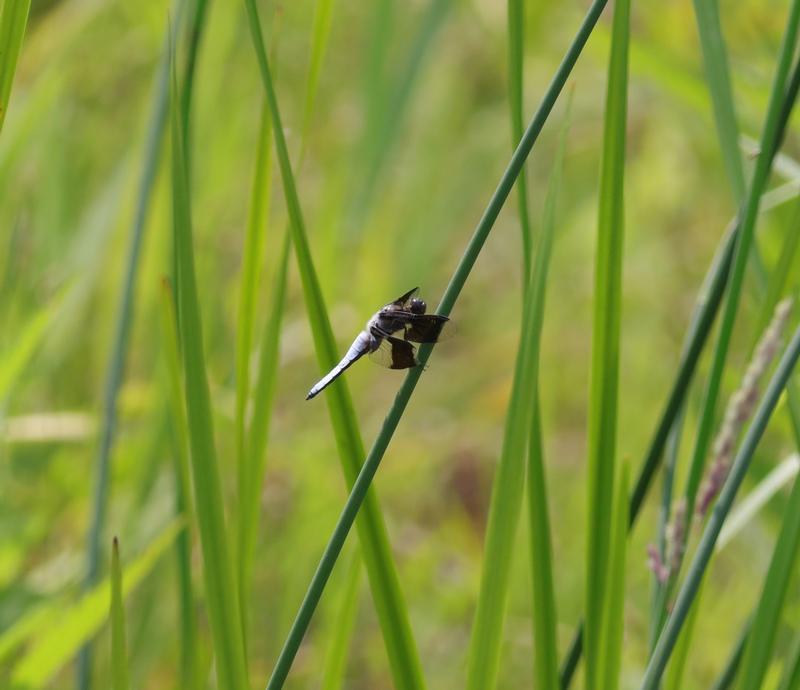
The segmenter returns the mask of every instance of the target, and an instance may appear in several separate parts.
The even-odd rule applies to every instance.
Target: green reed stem
[[[298,612],[267,686],[267,690],[278,690],[284,683],[331,572],[379,465],[431,354],[432,346],[423,344],[419,351],[420,366],[411,369],[398,392],[380,431],[358,475]],[[608,0],[594,0],[546,92],[538,109],[524,134],[483,215],[441,300],[437,313],[446,315],[450,313],[493,226],[524,164],[587,40]]]

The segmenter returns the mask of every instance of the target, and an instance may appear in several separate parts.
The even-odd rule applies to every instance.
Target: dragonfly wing
[[[390,337],[382,340],[380,345],[375,351],[370,353],[369,358],[375,363],[386,368],[397,370],[411,368],[418,365],[416,357],[415,347],[409,342],[398,338]]]
[[[422,315],[412,315],[405,330],[405,340],[417,343],[433,343],[437,342],[441,339],[443,331],[450,321],[447,317],[434,314],[426,314]]]

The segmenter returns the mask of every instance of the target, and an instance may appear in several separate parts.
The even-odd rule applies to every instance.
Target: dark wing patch
[[[415,353],[415,348],[410,342],[394,337],[387,337],[382,340],[379,347],[374,351],[369,354],[370,360],[375,363],[386,368],[393,369],[405,369],[413,367],[418,364]]]
[[[415,354],[415,348],[410,342],[393,337],[387,339],[391,346],[392,359],[390,368],[395,369],[405,369],[415,367],[418,363]]]
[[[434,343],[438,341],[443,329],[450,319],[446,317],[434,314],[427,315],[413,315],[413,318],[409,320],[404,336],[407,341],[418,343]]]

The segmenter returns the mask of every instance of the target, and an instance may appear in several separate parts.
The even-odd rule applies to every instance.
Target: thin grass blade
[[[0,132],[7,112],[17,62],[22,45],[31,3],[31,0],[5,0],[0,17],[0,44],[3,48],[0,52]]]
[[[178,342],[177,321],[173,293],[168,279],[164,276],[161,286],[160,298],[161,330],[163,339],[167,373],[167,400],[172,421],[174,456],[175,490],[175,511],[186,518],[189,526],[176,538],[175,551],[177,563],[178,596],[180,636],[180,687],[192,690],[199,687],[197,616],[195,611],[194,588],[192,582],[192,545],[195,520],[192,503],[189,455],[188,425],[186,417],[181,370],[181,358]]]
[[[241,606],[243,636],[247,639],[250,583],[252,572],[252,545],[258,517],[258,497],[261,484],[254,465],[256,457],[249,452],[247,434],[247,417],[251,377],[250,367],[254,325],[256,317],[260,267],[262,263],[266,229],[269,213],[271,181],[271,122],[267,105],[263,103],[262,107],[245,240],[242,255],[242,265],[239,289],[239,308],[236,345],[236,405],[235,420],[236,430],[238,491],[237,512],[237,539],[238,583]],[[269,424],[269,417],[255,417],[254,431]],[[254,499],[257,506],[250,505]],[[278,339],[279,331],[273,337]]]
[[[287,275],[291,244],[288,232],[284,238],[272,289],[272,298],[269,315],[261,340],[257,380],[253,393],[253,405],[252,420],[247,435],[245,451],[245,460],[247,468],[247,482],[241,489],[240,499],[241,522],[239,526],[240,588],[243,613],[243,624],[246,630],[251,587],[253,560],[259,521],[259,513],[266,462],[266,451],[279,366],[280,336],[286,298]]]
[[[752,630],[747,643],[738,686],[739,690],[758,690],[762,685],[770,661],[791,576],[797,561],[798,549],[800,549],[800,479],[795,479],[794,485],[783,515],[780,532],[774,548],[769,568],[766,574],[759,602],[753,619]]]
[[[325,660],[322,676],[322,690],[341,690],[344,686],[345,674],[349,648],[351,643],[358,609],[359,593],[361,580],[362,564],[360,556],[356,553],[348,564],[344,586],[341,595],[336,617],[332,627],[332,634]]]
[[[420,664],[411,632],[408,614],[402,596],[377,498],[373,492],[369,494],[358,526],[362,551],[395,682],[400,690],[424,687]],[[250,29],[273,124],[274,137],[290,224],[292,241],[297,259],[317,356],[322,370],[329,371],[338,360],[334,336],[311,255],[274,89],[258,13],[254,0],[246,0]],[[347,484],[352,487],[361,466],[364,450],[352,401],[345,381],[341,379],[327,390],[326,399]],[[283,679],[274,681],[280,688]]]
[[[32,626],[24,620],[20,621],[31,644],[20,657],[11,674],[12,687],[26,688],[32,690],[51,686],[52,679],[56,673],[72,660],[85,641],[93,637],[108,619],[111,590],[110,580],[106,579],[84,595],[76,602],[68,605],[58,602],[40,616],[43,625]],[[122,589],[123,596],[127,596],[150,573],[177,536],[185,527],[184,519],[178,519],[168,524],[137,558],[126,566]],[[13,625],[2,636],[16,636]]]
[[[786,660],[782,678],[778,690],[794,690],[800,686],[800,633],[798,633],[793,642],[791,650]]]
[[[348,213],[346,232],[351,233],[354,243],[362,231],[363,220],[372,207],[383,169],[398,141],[399,125],[410,104],[413,91],[434,39],[442,26],[454,0],[430,0],[427,4],[403,65],[394,83],[394,88],[389,90],[370,85],[370,90],[375,94],[370,99],[375,108],[364,135],[362,160],[363,164],[362,172],[359,176]],[[386,78],[386,74],[371,75],[371,82]],[[380,46],[381,52],[385,51],[385,46]],[[391,20],[386,27],[391,29]]]
[[[627,102],[629,26],[630,0],[620,0],[615,4],[607,92],[603,150],[600,179],[598,223],[598,241],[596,254],[595,295],[588,438],[588,473],[586,583],[586,690],[602,689],[603,626],[604,604],[607,590],[612,532],[613,487],[615,474],[616,439],[623,242],[624,232],[624,180]]]
[[[271,123],[267,106],[262,104],[259,133],[256,146],[256,154],[245,239],[242,254],[242,265],[239,289],[239,310],[237,324],[236,351],[236,409],[235,418],[240,474],[240,495],[243,495],[242,486],[246,486],[248,479],[246,470],[245,445],[246,413],[250,390],[250,357],[252,349],[254,323],[256,316],[259,270],[262,259],[267,218],[269,214],[269,205],[271,174]]]
[[[27,318],[25,322],[20,325],[9,348],[0,353],[0,405],[3,405],[33,357],[39,346],[42,342],[56,310],[52,304],[43,307]]]
[[[731,86],[726,48],[721,29],[718,0],[693,0],[694,11],[699,34],[706,80],[711,96],[717,133],[724,163],[735,201],[739,204],[746,192],[744,173],[739,145],[739,133]]]
[[[507,0],[508,42],[509,105],[511,118],[512,146],[517,147],[523,133],[523,105],[525,4],[525,0]],[[527,286],[530,280],[533,255],[533,239],[528,208],[528,199],[525,167],[523,165],[517,182],[518,204],[518,211],[522,242],[523,285]]]
[[[744,497],[737,504],[726,521],[717,543],[717,551],[723,550],[747,525],[751,524],[758,512],[764,508],[775,495],[796,478],[800,470],[800,455],[794,454],[787,458],[772,470]]]
[[[206,597],[215,658],[216,675],[220,686],[234,690],[249,688],[237,593],[226,533],[222,488],[214,441],[210,396],[206,372],[202,329],[195,273],[187,163],[183,150],[184,138],[179,110],[178,89],[173,62],[171,124],[173,225],[177,270],[181,347],[191,464],[196,510],[202,555]]]
[[[273,690],[282,687],[333,568],[355,519],[365,500],[369,487],[419,379],[432,352],[432,346],[421,346],[419,353],[420,366],[410,370],[359,473],[311,582],[267,687]],[[449,315],[512,188],[523,164],[533,147],[566,81],[596,24],[608,0],[594,0],[547,89],[539,106],[483,214],[436,311],[443,315]],[[264,76],[269,77],[263,49],[258,51]],[[259,33],[255,41],[263,46],[257,21],[251,23]]]
[[[705,580],[702,580],[689,613],[680,634],[666,671],[663,686],[665,690],[682,690],[684,686],[684,676],[690,651],[694,642],[694,635],[702,604]]]
[[[323,59],[326,51],[332,25],[334,0],[316,0],[312,28],[311,52],[303,113],[303,124],[301,134],[303,145],[299,160],[303,160],[312,118],[314,113],[317,94]]]
[[[493,484],[484,548],[482,576],[467,661],[467,689],[472,690],[490,690],[496,686],[499,665],[506,603],[514,545],[525,480],[525,457],[534,405],[534,365],[536,330],[541,323],[541,313],[537,321],[535,310],[542,307],[543,299],[537,304],[533,296],[534,283],[529,283],[525,294],[522,327],[513,376],[511,393],[507,409],[502,449]]]
[[[744,650],[751,628],[752,620],[748,619],[743,628],[722,672],[714,683],[710,690],[730,690],[732,687],[739,669],[744,652]]]
[[[184,10],[185,0],[176,0],[176,25],[167,29],[161,58],[156,74],[152,106],[145,141],[144,158],[130,234],[125,272],[123,279],[112,348],[109,357],[103,395],[100,441],[96,451],[93,473],[94,482],[90,522],[86,547],[87,562],[84,589],[91,589],[98,580],[101,564],[101,544],[107,510],[111,456],[117,424],[117,400],[122,383],[129,342],[141,251],[158,165],[167,114],[169,79],[169,52],[167,48],[171,43]],[[78,686],[81,690],[88,690],[91,684],[91,650],[88,645],[81,652],[77,668]]]
[[[628,497],[629,473],[627,464],[623,464],[616,481],[612,527],[611,556],[608,578],[608,590],[606,607],[604,613],[604,624],[603,639],[605,651],[601,665],[604,690],[615,690],[619,689],[624,629],[624,604],[627,544],[628,509]]]
[[[112,684],[113,690],[129,690],[128,669],[127,662],[124,601],[122,591],[122,573],[120,565],[118,540],[115,536],[112,547],[111,578],[111,602],[110,606],[111,628],[111,650]]]
[[[556,633],[557,619],[553,577],[552,551],[542,427],[539,397],[541,335],[546,297],[546,290],[556,225],[556,210],[563,171],[563,163],[570,120],[572,98],[570,94],[543,210],[542,227],[535,258],[531,299],[534,303],[535,335],[532,344],[532,391],[533,399],[527,467],[528,509],[532,584],[534,659],[534,685],[543,690],[555,690],[558,686],[557,637]]]

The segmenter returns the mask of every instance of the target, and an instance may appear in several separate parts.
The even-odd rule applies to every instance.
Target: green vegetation
[[[0,355],[0,687],[41,688],[301,688],[685,690],[791,690],[800,679],[800,485],[796,457],[800,435],[798,292],[800,285],[800,143],[791,117],[800,84],[800,1],[650,5],[632,2],[397,2],[145,0],[134,4],[0,0]],[[333,366],[375,309],[417,284],[432,311],[452,317],[457,334],[440,344],[419,346],[419,366],[403,374],[358,363],[314,401],[303,400],[310,385]]]

